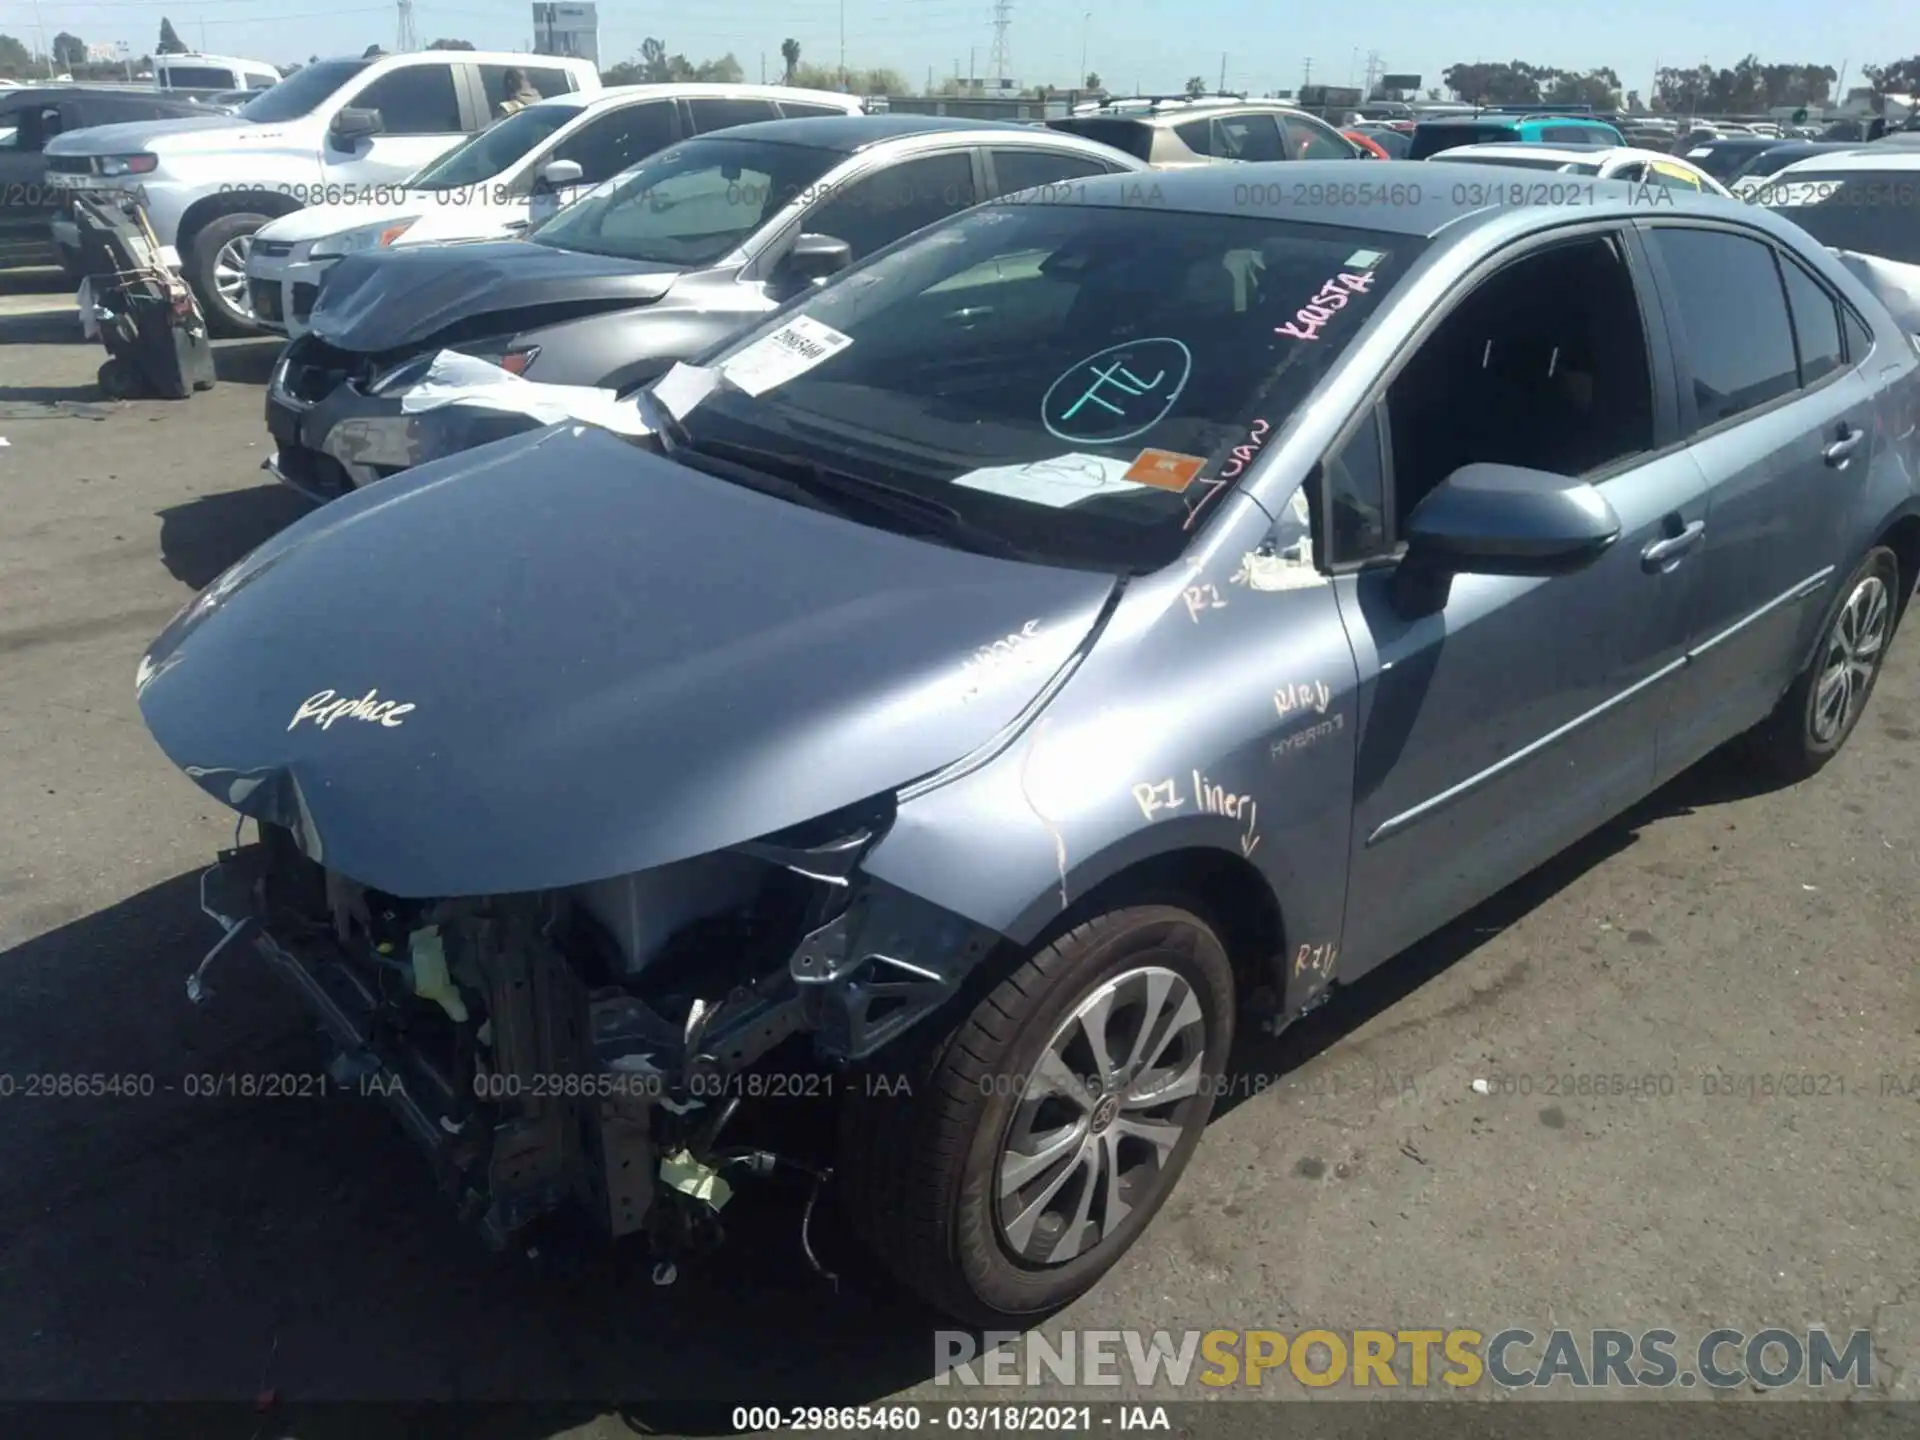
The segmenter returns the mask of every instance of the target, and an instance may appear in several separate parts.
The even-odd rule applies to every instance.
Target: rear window
[[[1619,135],[1609,127],[1596,125],[1592,126],[1550,126],[1542,129],[1541,138],[1548,144],[1593,145],[1619,146],[1624,143]]]
[[[1410,159],[1423,159],[1446,150],[1466,145],[1517,142],[1522,138],[1517,128],[1511,124],[1491,123],[1446,123],[1442,124],[1422,124],[1416,128],[1410,150]]]
[[[1867,254],[1906,264],[1920,264],[1920,174],[1910,170],[1832,172],[1828,174],[1792,172],[1759,188],[1751,197],[1801,226],[1824,246]]]
[[[168,88],[189,89],[225,90],[234,87],[235,79],[233,72],[227,69],[201,66],[169,67],[164,72]]]
[[[1142,160],[1151,159],[1152,130],[1149,126],[1127,119],[1096,117],[1072,117],[1048,122],[1049,126],[1107,145]]]

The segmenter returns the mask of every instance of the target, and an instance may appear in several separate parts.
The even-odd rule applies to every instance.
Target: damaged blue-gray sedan
[[[707,1235],[729,1188],[790,1161],[836,1198],[887,1268],[947,1311],[978,1323],[1043,1313],[1087,1289],[1142,1233],[1200,1144],[1238,1024],[1285,1024],[1730,740],[1776,776],[1811,776],[1859,721],[1920,567],[1915,345],[1856,278],[1800,230],[1759,209],[1567,176],[1524,185],[1505,169],[1295,163],[1080,181],[963,213],[892,247],[648,391],[645,435],[563,423],[408,471],[306,517],[222,576],[166,629],[139,666],[140,708],[167,756],[258,830],[206,876],[203,904],[228,932],[189,985],[201,997],[231,952],[256,951],[297,984],[340,1045],[334,1074],[388,1096],[474,1220],[500,1240],[554,1211],[583,1208],[613,1237],[645,1232],[666,1262]],[[823,1073],[845,1120],[827,1163],[744,1141],[753,1111],[810,1091]]]

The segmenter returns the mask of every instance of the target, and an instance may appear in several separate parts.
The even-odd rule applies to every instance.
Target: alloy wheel
[[[1869,574],[1859,582],[1837,614],[1825,646],[1809,712],[1809,725],[1813,739],[1822,746],[1836,744],[1853,724],[1881,659],[1889,636],[1893,608],[1888,588],[1881,576]]]
[[[254,318],[247,290],[245,269],[253,238],[250,234],[238,236],[224,244],[216,255],[213,266],[213,276],[215,287],[222,301],[233,311],[249,320]]]
[[[1203,1122],[1211,1104],[1206,1089],[1206,1024],[1201,1004],[1188,980],[1167,967],[1143,966],[1107,979],[1060,1022],[1027,1080],[1004,1139],[995,1174],[999,1226],[1008,1253],[1033,1266],[1059,1266],[1083,1255],[1114,1233],[1134,1210],[1152,1201],[1172,1181],[1169,1159],[1188,1129]]]

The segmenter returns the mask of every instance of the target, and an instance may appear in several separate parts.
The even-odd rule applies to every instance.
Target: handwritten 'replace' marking
[[[318,728],[325,730],[341,718],[351,718],[378,724],[386,728],[398,728],[403,722],[401,717],[418,708],[413,704],[377,700],[377,689],[371,689],[361,698],[336,699],[336,691],[330,689],[318,692],[301,703],[287,729],[291,731],[304,720],[312,720]]]
[[[1202,610],[1225,608],[1227,603],[1220,595],[1216,585],[1210,583],[1187,587],[1182,593],[1191,619],[1198,624]]]
[[[1158,782],[1143,782],[1132,787],[1132,794],[1146,819],[1151,820],[1159,811],[1177,809],[1185,803],[1184,798],[1179,795],[1175,781],[1171,778]]]
[[[989,673],[997,670],[1021,667],[1031,664],[1036,657],[1034,651],[1023,648],[1037,638],[1041,621],[1037,618],[1025,622],[1021,629],[987,645],[979,647],[962,661],[962,678],[969,682],[963,694],[963,699],[970,699],[977,695]]]
[[[1296,953],[1293,968],[1294,975],[1299,976],[1310,971],[1322,979],[1330,978],[1339,952],[1338,946],[1331,942],[1316,944],[1302,944]]]

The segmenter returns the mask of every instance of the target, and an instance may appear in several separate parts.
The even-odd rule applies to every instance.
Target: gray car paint
[[[1474,210],[1435,186],[1407,207],[1335,206],[1296,218],[1430,236],[1434,242],[1171,566],[1126,584],[1103,622],[1104,578],[959,555],[730,492],[621,442],[560,429],[427,468],[324,512],[240,567],[211,620],[177,621],[149,655],[141,704],[150,727],[179,764],[292,773],[328,847],[370,883],[469,892],[571,883],[748,839],[857,794],[898,786],[898,816],[862,863],[868,875],[1024,943],[1095,887],[1148,860],[1198,862],[1245,885],[1277,919],[1275,964],[1292,1012],[1370,968],[1617,812],[1725,734],[1758,721],[1790,682],[1837,580],[1895,520],[1920,515],[1915,353],[1876,298],[1792,224],[1733,202],[1596,181],[1591,207]],[[1729,455],[1681,430],[1686,374],[1659,286],[1641,292],[1660,403],[1661,447],[1603,482],[1623,537],[1583,571],[1549,580],[1461,576],[1438,614],[1410,622],[1385,605],[1388,563],[1274,592],[1245,583],[1247,564],[1299,489],[1461,295],[1492,268],[1588,226],[1620,232],[1646,285],[1638,229],[1656,221],[1732,225],[1793,253],[1867,320],[1877,344],[1850,373],[1867,390],[1880,440],[1819,492],[1831,518],[1776,552],[1787,576],[1813,577],[1782,643],[1746,655],[1755,667],[1715,715],[1688,685],[1730,638],[1767,622],[1738,536],[1805,518],[1784,493],[1744,516],[1748,472],[1853,396],[1847,384],[1817,388],[1733,423]],[[372,687],[423,706],[404,732],[362,723],[287,738],[283,720],[311,690]],[[1160,204],[1223,214],[1262,167],[1162,176]],[[1718,506],[1737,538],[1649,569],[1642,542]],[[989,693],[970,700],[938,678],[1000,636]],[[618,620],[679,626],[680,640],[634,640]],[[760,721],[714,705],[757,698],[791,713]],[[1062,203],[1126,204],[1120,177]],[[1382,183],[1413,182],[1431,170],[1383,161]],[[511,847],[474,836],[498,814]],[[1315,162],[1288,162],[1281,177],[1312,182]],[[910,625],[880,618],[880,603],[910,607]],[[692,659],[695,640],[726,657],[711,667]]]
[[[157,742],[212,793],[247,813],[291,824],[338,871],[399,896],[477,894],[557,887],[654,867],[787,827],[913,781],[1006,726],[1093,626],[1114,583],[1104,575],[1021,564],[935,546],[808,509],[673,464],[590,426],[565,426],[500,441],[453,461],[422,467],[302,518],[171,626],[152,649],[140,707]],[[344,718],[325,728],[294,720],[303,703],[325,689],[416,706],[393,724]],[[1008,633],[1022,633],[1032,667],[970,670],[964,662]],[[228,692],[225,677],[248,675],[245,697]]]

